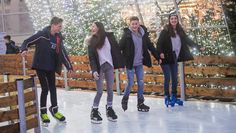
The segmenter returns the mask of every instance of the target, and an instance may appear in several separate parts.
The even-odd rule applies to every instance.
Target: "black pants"
[[[41,92],[40,103],[41,113],[46,113],[47,111],[47,107],[46,109],[47,105],[46,105],[47,103],[47,99],[48,91],[50,91],[51,105],[52,107],[56,107],[57,105],[57,96],[55,82],[55,73],[56,72],[52,71],[36,70],[41,86],[42,90]]]

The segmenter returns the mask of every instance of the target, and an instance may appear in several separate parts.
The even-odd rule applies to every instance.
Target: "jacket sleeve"
[[[96,72],[94,71],[99,71],[97,69],[96,58],[95,53],[92,48],[91,44],[89,45],[88,46],[88,54],[89,58],[90,66],[92,70],[92,73]]]
[[[70,59],[69,59],[67,51],[66,51],[64,46],[62,42],[61,44],[61,54],[62,58],[60,59],[62,59],[62,63],[64,64],[68,71],[69,70],[73,70],[73,68],[71,64]]]
[[[158,39],[157,43],[156,44],[156,48],[159,54],[163,53],[163,47],[165,35],[165,31],[163,30],[162,30]]]
[[[37,43],[40,39],[40,38],[44,36],[42,36],[43,32],[41,31],[38,32],[25,40],[24,41],[21,46],[20,51],[22,52],[23,51],[27,51],[29,46],[34,44],[38,44]]]
[[[193,41],[184,33],[184,40],[188,46],[192,47],[196,47],[199,51],[201,47]]]
[[[122,54],[125,48],[126,40],[126,38],[125,33],[124,32],[119,42],[119,46],[121,50]]]
[[[17,46],[16,46],[14,41],[13,40],[10,44],[10,48],[11,47],[16,51],[18,51],[19,50]]]
[[[161,59],[160,58],[160,57],[157,50],[155,48],[153,44],[147,34],[147,44],[148,48],[151,53],[156,59],[157,60]]]

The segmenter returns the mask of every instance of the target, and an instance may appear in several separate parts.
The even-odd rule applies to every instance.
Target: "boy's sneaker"
[[[42,120],[42,126],[48,127],[48,125],[50,122],[50,120],[47,114],[48,113],[43,113],[45,114],[41,114],[40,116]]]
[[[62,113],[58,112],[58,107],[57,106],[55,107],[50,107],[49,110],[54,118],[55,118],[59,121],[61,122],[65,122],[66,118],[65,117]]]
[[[97,124],[103,123],[102,122],[102,120],[100,112],[99,113],[98,108],[92,108],[91,115],[90,114],[91,122]]]

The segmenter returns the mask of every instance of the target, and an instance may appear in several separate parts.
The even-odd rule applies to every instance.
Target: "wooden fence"
[[[185,91],[187,96],[200,96],[223,97],[236,97],[236,56],[231,57],[225,56],[196,56],[194,61],[186,62],[184,66],[186,87]],[[90,72],[90,68],[87,56],[70,56],[75,72],[67,75],[64,72],[61,76],[57,75],[57,86],[64,86],[65,84],[64,75],[68,80],[66,81],[69,87],[74,88],[97,88]],[[159,65],[154,61],[152,68],[144,67],[145,75],[144,79],[145,85],[144,91],[147,93],[155,93],[158,95],[163,95],[163,80],[164,82],[163,74]],[[0,66],[1,68],[0,73],[9,72],[15,74],[23,74],[22,61],[20,55],[0,55]],[[120,88],[123,91],[127,82],[126,75],[124,70],[119,70],[118,79],[116,78],[114,79],[118,80]],[[32,62],[32,55],[29,55],[26,60],[26,74],[31,74],[36,72],[29,70]],[[135,84],[133,88],[134,93],[137,89],[137,84]],[[117,84],[114,84],[114,90],[117,86]],[[178,94],[180,91],[180,87],[178,87]],[[16,61],[13,64],[12,61]]]
[[[35,77],[18,76],[6,75],[0,75],[0,132],[3,133],[26,133],[26,131],[33,128],[36,133],[40,132],[39,122],[38,103],[37,96],[37,92],[35,84]]]

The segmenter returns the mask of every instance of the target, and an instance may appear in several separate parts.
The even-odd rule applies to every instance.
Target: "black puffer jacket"
[[[164,53],[164,55],[165,59],[162,59],[162,64],[173,64],[175,62],[174,59],[174,54],[175,54],[172,50],[172,46],[171,37],[169,33],[167,28],[164,28],[161,32],[157,42],[157,51],[160,53]],[[181,47],[178,59],[177,61],[180,62],[189,61],[187,60],[192,60],[194,59],[190,51],[188,46],[195,47],[198,49],[200,49],[200,46],[199,46],[192,41],[192,40],[188,38],[188,36],[184,33],[182,37],[180,36],[181,43]]]
[[[106,32],[106,35],[108,39],[111,46],[111,52],[113,63],[114,69],[121,68],[125,67],[124,66],[124,64],[120,49],[113,33],[111,32]],[[99,59],[97,51],[94,47],[93,44],[89,44],[88,45],[88,52],[90,64],[90,66],[92,70],[92,72],[93,72],[97,71],[99,74],[100,70],[100,66]],[[89,43],[89,41],[87,42]]]
[[[19,52],[19,48],[16,46],[14,41],[10,40],[10,42],[8,43],[6,43],[6,49],[7,47],[6,54],[17,54]]]
[[[132,32],[129,28],[125,28],[124,31],[123,35],[119,43],[120,46],[125,59],[125,64],[126,68],[131,69],[133,68],[134,57],[135,53],[135,48],[134,43],[132,37]],[[159,54],[158,54],[149,37],[149,32],[148,34],[147,29],[146,27],[141,25],[141,29],[142,27],[144,31],[144,34],[142,38],[143,44],[142,42],[143,54],[143,65],[150,67],[152,66],[151,57],[148,50],[150,50],[153,56],[158,60],[159,60]]]
[[[60,42],[59,53],[56,52],[55,46],[51,43],[50,27],[49,25],[48,27],[46,27],[41,31],[38,32],[32,36],[25,40],[21,46],[21,51],[23,51],[27,50],[28,46],[33,45],[37,46],[36,47],[33,60],[32,69],[43,70],[50,71],[54,71],[58,73],[59,74],[61,74],[62,67],[62,63],[65,65],[68,70],[72,70],[73,69],[69,59],[66,51],[63,44],[63,38],[61,34],[62,33],[58,33],[57,32],[56,37],[59,37]]]

